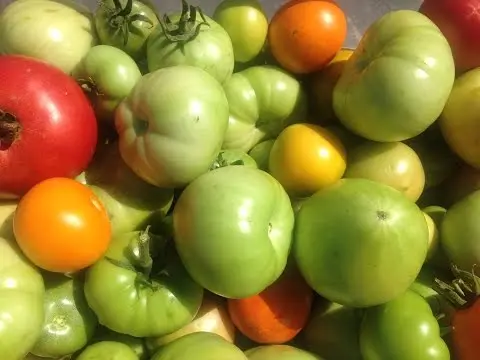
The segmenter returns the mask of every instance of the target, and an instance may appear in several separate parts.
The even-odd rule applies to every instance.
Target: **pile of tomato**
[[[347,16],[334,0],[286,0],[269,20],[258,0],[222,0],[212,14],[205,14],[201,7],[179,0],[178,12],[164,13],[149,0],[101,0],[95,9],[88,9],[73,0],[13,0],[0,13],[0,360],[448,360],[476,360],[480,359],[480,279],[476,268],[480,261],[480,20],[480,0],[425,0],[419,10],[392,10],[369,25],[356,49],[342,48],[347,34]]]

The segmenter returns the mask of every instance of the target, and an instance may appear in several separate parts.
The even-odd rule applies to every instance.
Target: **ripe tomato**
[[[334,183],[342,177],[346,169],[346,151],[340,140],[330,131],[317,125],[303,123],[291,125],[283,130],[276,140],[271,150],[269,160],[269,171],[284,187],[289,194],[295,196],[307,196],[325,187]]]
[[[285,343],[293,339],[305,326],[309,318],[314,296],[314,292],[295,268],[287,268],[283,275],[273,284],[257,295],[241,299],[228,299],[228,310],[233,323],[242,334],[259,344],[276,344]]]
[[[37,183],[20,201],[14,216],[14,233],[19,246],[28,258],[39,267],[52,272],[61,272],[66,273],[78,271],[89,266],[98,260],[104,253],[108,247],[111,235],[111,228],[108,214],[98,198],[88,187],[72,179],[66,178],[53,178]]]
[[[347,34],[347,20],[343,11],[333,0],[290,0],[283,5],[274,15],[270,23],[268,34],[268,41],[272,54],[282,67],[291,72],[298,74],[305,74],[319,70],[328,64],[342,47]]]

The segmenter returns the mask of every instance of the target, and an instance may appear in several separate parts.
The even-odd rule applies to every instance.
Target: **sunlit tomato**
[[[346,169],[346,150],[338,137],[328,130],[317,125],[303,123],[291,125],[283,130],[276,140],[270,153],[269,164],[269,171],[284,187],[289,194],[295,196],[307,196],[325,187],[334,183],[342,177]]]
[[[66,178],[52,178],[36,184],[20,201],[14,216],[14,233],[19,246],[28,258],[39,267],[49,271],[68,273],[77,271],[91,265],[103,255],[109,245],[111,234],[111,228],[108,215],[100,201],[88,187],[72,179]]]
[[[228,299],[228,311],[234,324],[242,334],[259,344],[278,344],[285,343],[293,339],[305,326],[308,320],[313,303],[314,293],[296,269],[289,267],[276,282],[257,295],[241,299]]]
[[[310,73],[319,70],[328,64],[342,47],[347,34],[347,20],[343,11],[333,0],[290,0],[277,10],[270,23],[268,34],[269,45],[273,55],[283,68],[291,72],[299,74]]]

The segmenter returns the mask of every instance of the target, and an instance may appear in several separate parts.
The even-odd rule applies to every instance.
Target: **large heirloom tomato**
[[[97,141],[97,124],[94,111],[80,87],[73,79],[54,67],[38,60],[19,56],[0,56],[0,139],[0,198],[22,196],[34,185],[46,179],[54,177],[76,177],[87,167],[93,156]]]

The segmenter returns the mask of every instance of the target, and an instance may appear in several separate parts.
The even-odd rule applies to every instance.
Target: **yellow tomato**
[[[345,64],[354,52],[352,49],[343,49],[338,52],[333,60],[324,68],[312,76],[309,88],[309,94],[314,115],[322,124],[330,123],[336,119],[332,103],[333,90],[343,70]]]
[[[269,164],[270,173],[279,181],[290,195],[299,197],[308,196],[319,190],[336,182],[342,177],[346,169],[346,151],[340,140],[332,133],[326,129],[317,125],[303,123],[291,125],[284,129],[281,134],[277,137],[270,153]]]

